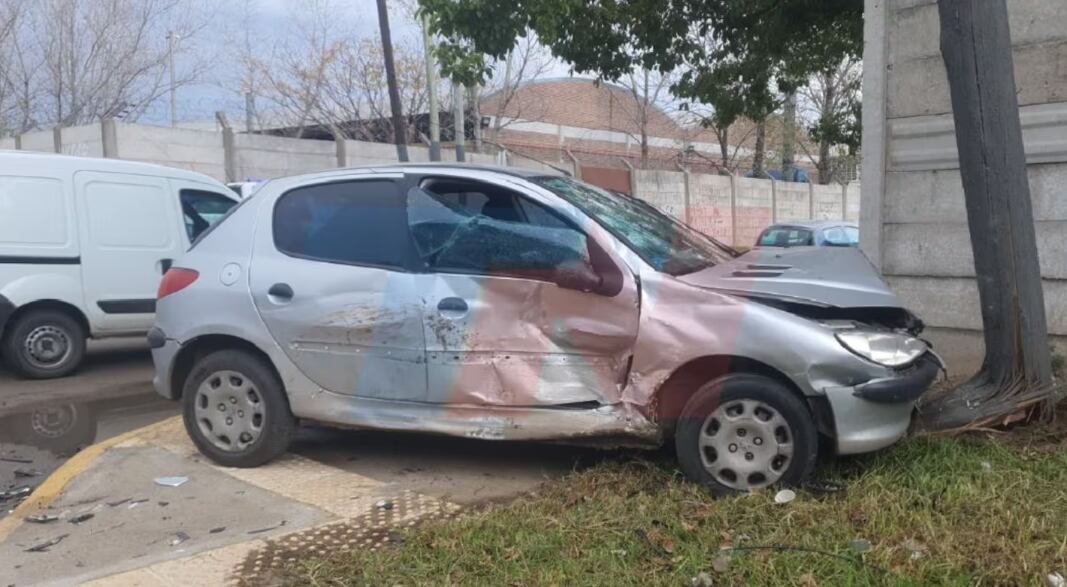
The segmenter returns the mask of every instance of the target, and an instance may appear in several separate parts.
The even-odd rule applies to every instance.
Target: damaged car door
[[[509,184],[458,178],[426,178],[408,193],[408,217],[418,259],[423,265],[423,287],[429,401],[433,403],[521,407],[565,407],[590,408],[620,401],[638,325],[638,291],[634,276],[570,219]]]
[[[266,327],[293,363],[311,380],[326,390],[342,394],[381,399],[421,400],[427,393],[421,308],[410,266],[410,251],[401,176],[379,176],[347,179],[298,187],[280,196],[270,213],[269,229],[259,230],[250,277],[251,294]]]

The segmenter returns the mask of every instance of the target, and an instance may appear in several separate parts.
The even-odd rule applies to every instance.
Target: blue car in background
[[[841,247],[856,247],[859,243],[859,232],[858,227],[855,223],[840,221],[819,220],[817,221],[802,221],[774,224],[765,229],[758,237],[755,246],[762,247],[830,246]]]

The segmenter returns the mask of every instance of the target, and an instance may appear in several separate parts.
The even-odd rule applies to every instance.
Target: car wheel
[[[15,415],[7,418],[4,427],[10,429],[10,442],[37,447],[62,456],[69,455],[94,442],[97,431],[97,420],[93,409],[87,404],[66,404],[52,407],[34,409],[30,412]]]
[[[242,350],[222,350],[206,355],[195,364],[183,386],[183,419],[187,432],[201,453],[220,465],[234,467],[256,467],[285,453],[295,433],[297,422],[291,412],[283,386],[272,370],[262,359]]]
[[[743,493],[775,485],[799,485],[812,473],[818,453],[818,438],[812,416],[803,402],[781,383],[763,376],[741,374],[724,377],[704,385],[688,400],[680,416],[675,433],[676,452],[681,468],[690,479],[706,486],[716,495]]]
[[[84,357],[87,333],[79,322],[66,313],[57,310],[41,309],[26,312],[9,325],[3,341],[3,354],[12,368],[19,374],[27,378],[38,379],[56,378],[68,375],[78,367]]]

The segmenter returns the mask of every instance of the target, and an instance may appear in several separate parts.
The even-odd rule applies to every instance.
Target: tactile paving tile
[[[377,550],[397,542],[397,530],[413,526],[419,522],[439,518],[455,516],[460,510],[460,506],[411,492],[405,492],[393,499],[385,498],[381,500],[391,504],[390,508],[377,507],[364,515],[288,534],[278,538],[266,540],[266,544],[250,553],[233,572],[238,584],[247,587],[269,585],[278,582],[278,571],[301,560],[334,552],[355,549]]]

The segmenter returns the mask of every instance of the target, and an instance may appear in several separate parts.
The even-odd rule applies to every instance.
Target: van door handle
[[[173,263],[173,259],[169,258],[165,258],[160,260],[161,273],[164,274],[172,267]]]
[[[268,291],[268,295],[278,299],[281,301],[288,301],[292,299],[294,295],[294,292],[291,286],[285,283],[275,283]]]

